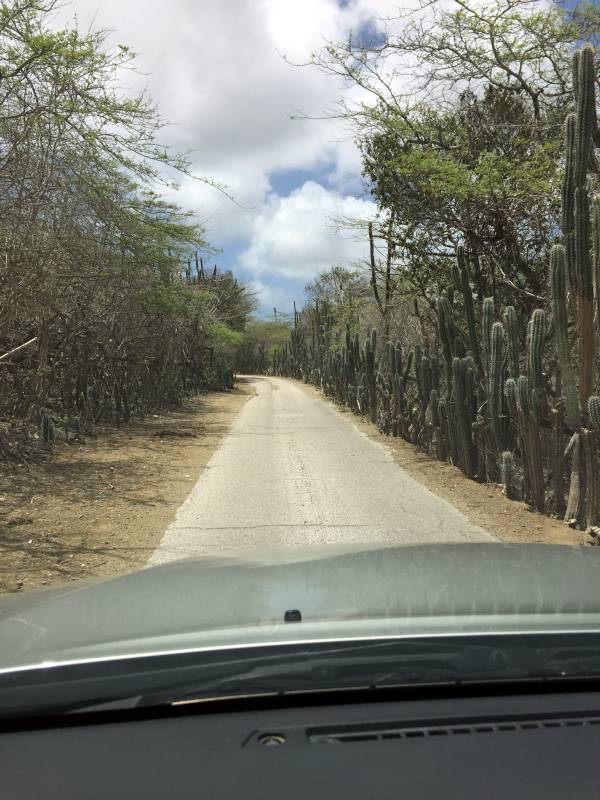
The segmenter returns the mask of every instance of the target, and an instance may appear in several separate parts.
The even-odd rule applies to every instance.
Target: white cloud
[[[240,258],[240,264],[255,276],[280,276],[287,279],[307,281],[335,264],[350,266],[353,262],[366,258],[367,252],[366,235],[360,240],[358,236],[349,233],[341,234],[335,223],[335,219],[344,218],[368,220],[375,215],[375,205],[371,202],[342,195],[335,191],[328,191],[315,182],[309,181],[285,198],[271,194],[254,218],[249,245]]]
[[[364,208],[362,202],[342,195],[355,189],[360,175],[360,159],[350,132],[331,121],[291,120],[297,110],[318,116],[334,105],[344,87],[314,69],[291,66],[281,58],[286,53],[293,61],[305,61],[329,39],[340,39],[375,14],[394,9],[390,0],[353,0],[343,7],[335,0],[104,0],[74,0],[59,11],[57,24],[77,16],[79,27],[113,28],[109,42],[128,44],[139,54],[137,64],[142,74],[125,73],[120,80],[133,91],[146,86],[164,117],[174,123],[163,130],[162,140],[179,150],[190,151],[194,171],[227,185],[242,208],[200,182],[182,178],[181,189],[173,198],[186,208],[196,210],[206,224],[208,240],[219,248],[239,239],[248,243],[243,262],[257,275],[281,275],[292,274],[312,275],[324,265],[353,258],[355,245],[334,234],[327,213]],[[338,192],[327,192],[310,183],[288,199],[273,195],[269,175],[286,170],[310,170],[332,182]],[[275,223],[286,231],[284,242],[274,230]],[[268,269],[258,265],[268,257]]]

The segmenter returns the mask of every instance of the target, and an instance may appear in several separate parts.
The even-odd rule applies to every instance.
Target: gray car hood
[[[107,580],[12,596],[0,600],[0,671],[156,653],[288,642],[400,636],[422,636],[490,632],[600,630],[600,549],[539,545],[493,544],[486,543],[374,548],[362,546],[277,550],[173,562]],[[283,622],[287,610],[300,610],[302,622]]]

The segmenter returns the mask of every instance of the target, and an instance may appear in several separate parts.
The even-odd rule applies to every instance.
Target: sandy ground
[[[160,541],[166,529],[238,413],[253,391],[247,384],[240,384],[234,392],[205,395],[186,402],[178,411],[155,415],[117,430],[106,430],[84,444],[61,445],[52,459],[43,464],[0,472],[0,592],[12,592],[96,576],[105,576],[128,572],[144,565]]]

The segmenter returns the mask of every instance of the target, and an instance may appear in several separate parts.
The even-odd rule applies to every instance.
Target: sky
[[[121,78],[125,92],[146,87],[164,117],[172,123],[160,133],[163,143],[189,153],[194,173],[225,184],[237,203],[197,180],[183,178],[174,199],[184,208],[195,210],[204,225],[208,242],[222,252],[209,258],[251,285],[256,294],[261,317],[290,309],[294,300],[301,305],[305,284],[331,265],[349,266],[367,257],[366,239],[336,230],[335,217],[348,216],[368,220],[376,211],[360,177],[360,158],[350,131],[331,119],[312,120],[291,118],[296,114],[322,116],[347,88],[314,69],[291,66],[283,57],[304,62],[329,39],[343,39],[349,30],[377,30],[376,16],[394,10],[392,0],[73,0],[60,10],[61,18],[76,18],[80,28],[112,28],[110,44],[125,43],[138,53],[136,64],[142,74],[129,73]]]

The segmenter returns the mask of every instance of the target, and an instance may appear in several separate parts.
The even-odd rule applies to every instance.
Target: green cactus
[[[575,57],[577,70],[576,92],[577,91],[575,139],[576,143],[576,155],[574,169],[574,188],[581,188],[585,187],[592,148],[592,138],[595,132],[595,61],[594,48],[590,45],[585,45]]]
[[[505,395],[507,403],[507,407],[510,415],[516,419],[518,414],[517,397],[517,381],[511,377],[505,381]]]
[[[451,366],[452,362],[452,325],[451,327],[452,312],[450,304],[446,297],[442,297],[438,302],[437,310],[438,312],[438,332],[443,354],[444,362],[446,366],[446,379],[448,391],[451,389],[452,375],[452,370]]]
[[[574,264],[575,284],[577,292],[577,306],[579,335],[581,344],[580,351],[579,389],[581,406],[584,407],[592,390],[594,346],[593,316],[594,312],[593,303],[593,281],[592,264],[590,258],[589,202],[586,188],[579,187],[575,188],[575,222],[574,245],[575,260]]]
[[[497,322],[492,325],[491,338],[489,385],[490,417],[497,449],[501,450],[504,444],[504,426],[502,409],[503,367],[503,355],[504,329],[501,323]]]
[[[501,459],[501,472],[503,488],[503,492],[506,497],[512,500],[514,496],[513,487],[513,465],[514,461],[512,452],[508,451],[503,451]]]
[[[572,62],[572,85],[574,98],[576,103],[577,103],[579,95],[579,72],[580,58],[581,54],[580,51],[576,51],[573,55]]]
[[[565,407],[567,422],[574,431],[580,424],[580,414],[575,375],[571,358],[571,352],[568,335],[565,248],[558,244],[553,246],[551,253],[551,269],[552,307],[555,345],[560,365],[563,391],[565,396]]]
[[[431,422],[434,427],[440,427],[439,406],[439,395],[436,389],[432,389],[430,393],[429,405],[431,412]]]
[[[433,377],[431,359],[427,356],[422,357],[421,368],[422,394],[424,400],[424,404],[427,405],[433,386]]]
[[[491,348],[491,333],[495,315],[493,298],[489,297],[484,299],[483,303],[481,328],[483,344],[482,352],[483,358],[483,364],[487,375],[489,376]]]
[[[462,292],[466,319],[468,329],[471,354],[478,372],[479,378],[483,379],[483,369],[479,346],[479,341],[477,336],[473,298],[470,282],[466,256],[463,247],[459,246],[457,249],[458,270],[460,279],[460,283],[458,287]]]
[[[473,464],[473,448],[471,422],[466,386],[469,363],[467,359],[455,357],[452,362],[453,376],[453,395],[456,412],[456,423],[458,436],[457,447],[462,469],[468,477],[472,478],[474,473]]]
[[[529,384],[526,376],[519,376],[517,383],[517,400],[519,413],[523,415],[524,418],[529,419],[531,410],[530,407]]]
[[[588,413],[592,429],[597,432],[600,432],[600,397],[595,395],[589,397],[588,404]]]
[[[421,343],[416,343],[414,350],[415,375],[419,397],[422,404],[425,402],[424,388],[423,383],[422,368],[423,356]]]
[[[565,134],[566,166],[563,180],[562,195],[562,206],[561,227],[565,241],[572,232],[574,227],[574,189],[575,183],[574,172],[576,156],[576,115],[572,113],[566,116],[565,125]]]
[[[517,398],[518,402],[520,434],[526,451],[526,458],[529,474],[530,499],[533,506],[539,511],[543,513],[545,506],[545,488],[541,442],[538,421],[540,411],[539,406],[539,400],[535,392],[530,392],[528,377],[520,376],[517,383]]]
[[[508,369],[510,376],[516,380],[520,374],[519,359],[519,346],[518,325],[516,312],[513,306],[507,306],[504,313],[504,324],[506,333]]]
[[[600,322],[600,195],[596,195],[593,200],[592,209],[593,209],[592,218],[593,259],[593,285],[596,307],[596,318]]]
[[[537,391],[542,390],[544,386],[543,357],[546,333],[546,323],[545,314],[542,309],[536,309],[533,313],[529,323],[528,336],[528,375],[532,388]]]

